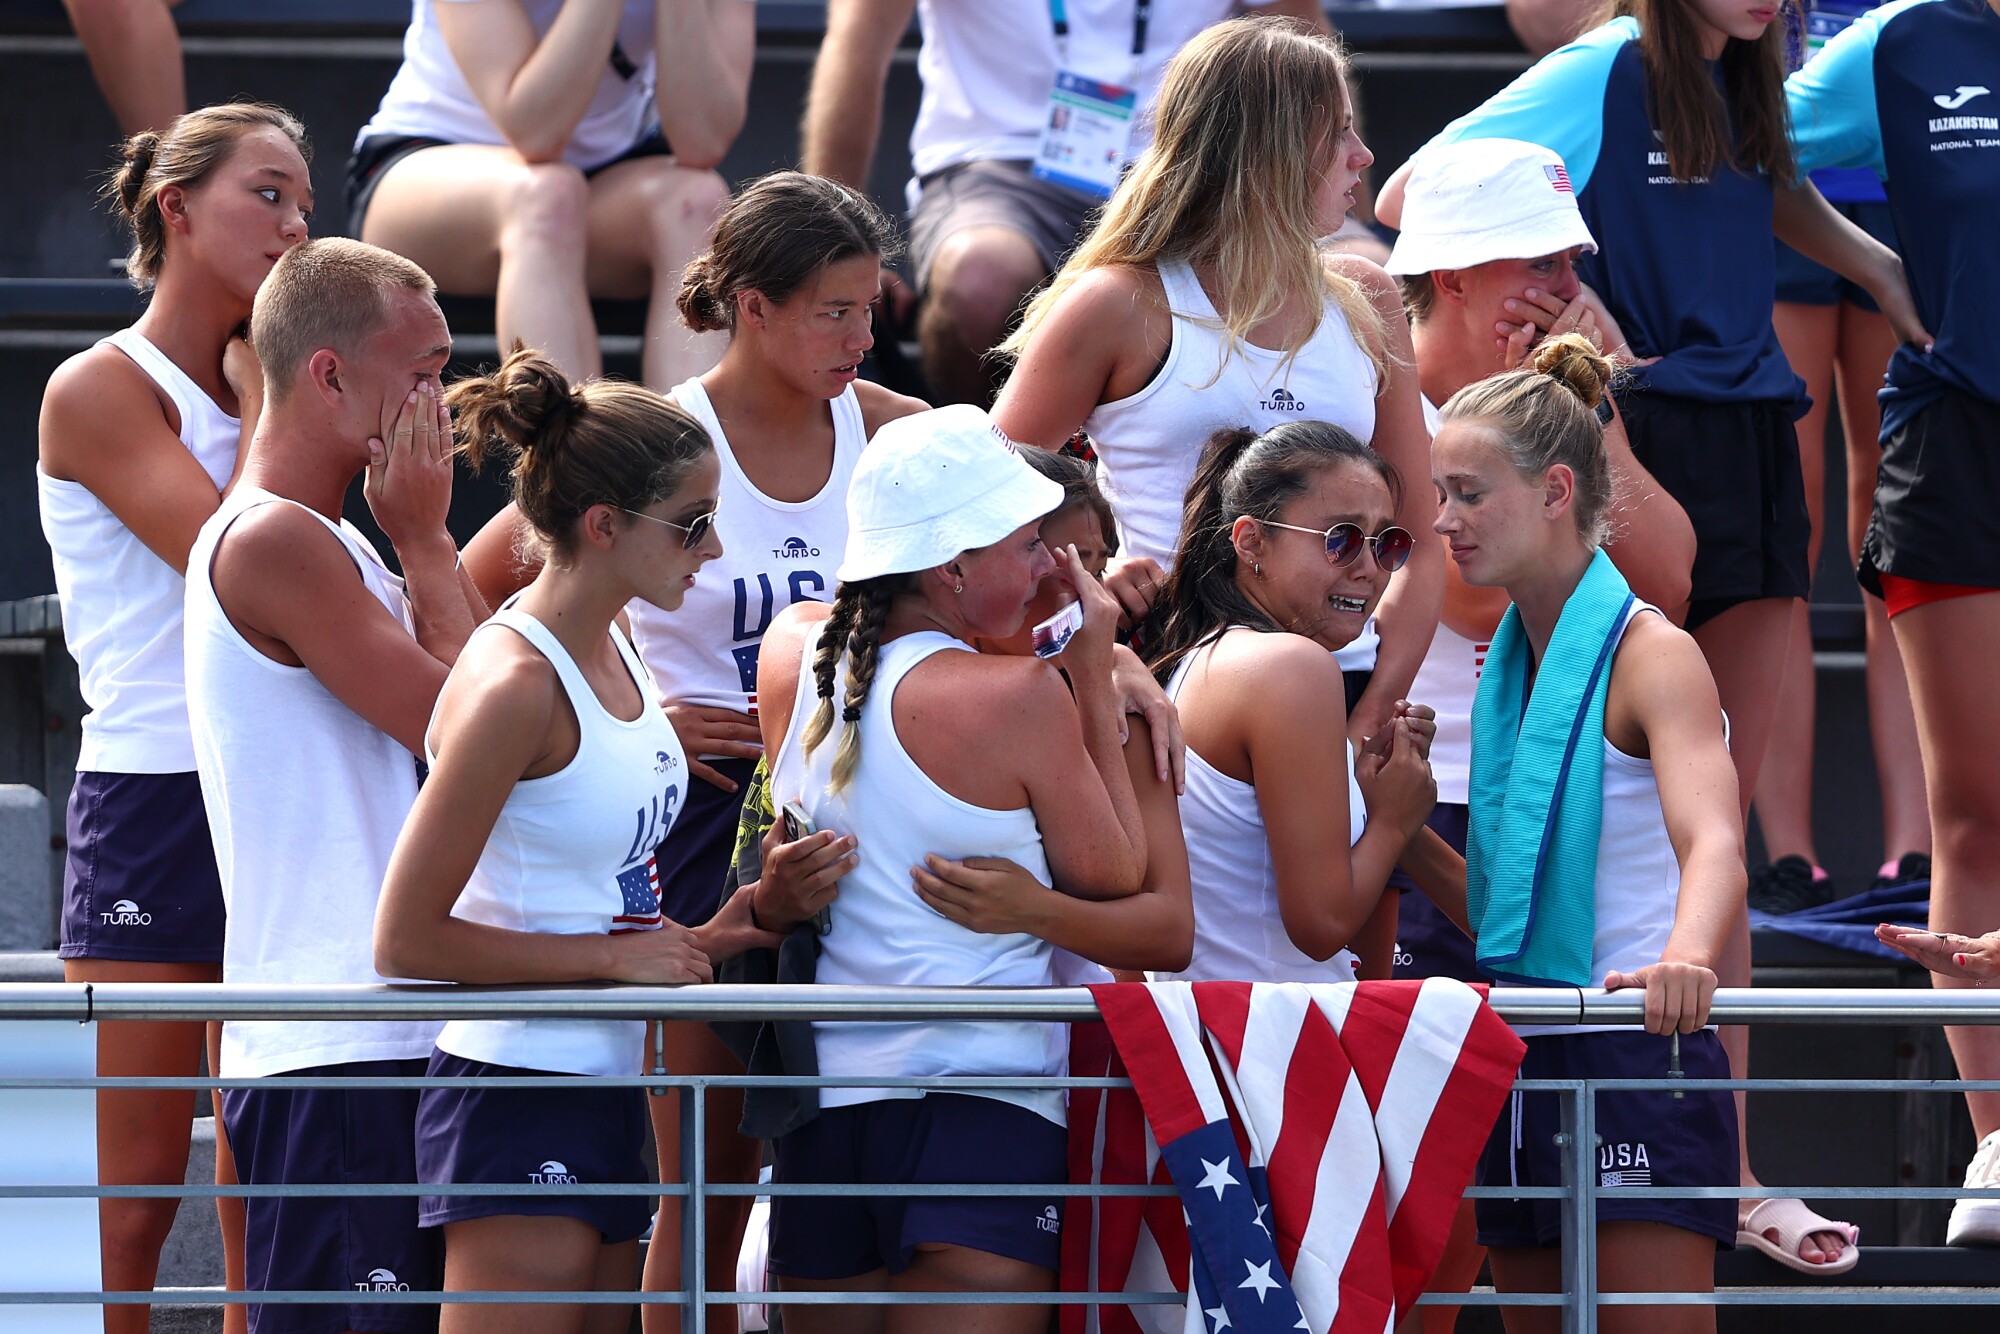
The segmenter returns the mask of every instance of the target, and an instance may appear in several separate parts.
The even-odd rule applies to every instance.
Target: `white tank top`
[[[1341,425],[1365,443],[1375,434],[1376,373],[1337,303],[1329,299],[1315,334],[1288,365],[1282,353],[1241,342],[1230,355],[1219,316],[1187,261],[1161,260],[1158,270],[1172,317],[1171,344],[1158,374],[1135,395],[1096,407],[1084,423],[1100,458],[1100,481],[1119,523],[1122,556],[1147,556],[1170,568],[1177,550],[1183,501],[1204,444],[1215,430],[1242,426],[1262,432],[1290,420],[1321,420]]]
[[[1439,803],[1463,805],[1468,802],[1471,753],[1471,712],[1489,643],[1467,640],[1440,621],[1407,695],[1412,702],[1435,708],[1437,729],[1429,755]]]
[[[1596,914],[1590,986],[1600,986],[1609,971],[1629,972],[1660,961],[1672,931],[1681,879],[1680,865],[1667,830],[1651,761],[1629,756],[1603,737],[1602,822],[1596,869]],[[1607,1031],[1602,1025],[1591,1028],[1572,1026],[1534,1026],[1519,1028],[1521,1035]],[[1620,632],[1621,637],[1637,614],[1658,609],[1635,601]]]
[[[704,427],[714,443],[722,469],[716,525],[724,553],[701,570],[679,609],[670,614],[637,599],[628,606],[636,646],[669,701],[755,714],[758,659],[762,638],[775,615],[797,601],[830,601],[837,585],[834,575],[847,538],[846,494],[854,468],[867,439],[860,406],[852,386],[831,402],[835,441],[832,469],[825,485],[811,499],[794,503],[775,500],[761,492],[741,470],[700,380],[688,379],[669,395]]]
[[[468,85],[437,26],[436,6],[461,0],[416,0],[403,43],[403,60],[373,118],[358,132],[356,146],[375,135],[421,136],[456,144],[504,145],[506,141]],[[654,0],[623,0],[616,49],[624,59],[622,67],[614,55],[596,72],[596,93],[563,150],[562,160],[585,171],[611,161],[637,143],[655,122]],[[563,0],[518,0],[538,39],[545,36],[563,5]]]
[[[937,652],[972,651],[942,632],[907,634],[881,647],[873,686],[860,714],[860,760],[850,785],[838,796],[827,790],[842,723],[806,758],[801,739],[817,703],[811,665],[817,634],[802,655],[799,692],[783,745],[771,766],[772,805],[799,800],[818,828],[855,836],[862,860],[842,881],[821,946],[817,981],[876,985],[1051,986],[1051,945],[1027,934],[988,935],[961,928],[925,904],[912,887],[908,870],[930,852],[950,858],[992,856],[1012,859],[1045,885],[1051,883],[1046,855],[1032,809],[996,810],[973,805],[948,793],[923,772],[902,746],[893,721],[892,699],[905,674]],[[821,1075],[1057,1075],[1067,1068],[1067,1033],[1063,1025],[1032,1023],[899,1023],[815,1023],[814,1029]],[[1061,1125],[1066,1120],[1061,1090],[998,1091],[982,1094],[1028,1108]],[[832,1107],[922,1094],[914,1090],[824,1088],[821,1103]]]
[[[150,550],[92,492],[76,481],[51,478],[37,466],[36,475],[43,531],[50,547],[65,639],[79,670],[81,691],[90,711],[83,720],[78,770],[117,773],[182,773],[194,770],[195,758],[188,722],[183,655],[184,582],[182,576]],[[233,472],[239,445],[240,420],[225,413],[186,373],[139,333],[129,327],[100,340],[127,355],[173,402],[180,420],[179,438],[220,492]]]
[[[656,697],[654,685],[621,631],[610,634],[643,699],[638,718],[626,721],[609,712],[557,638],[534,617],[510,606],[497,611],[476,633],[501,625],[524,639],[555,668],[579,726],[579,744],[573,760],[554,774],[516,781],[452,915],[461,919],[516,931],[563,935],[599,935],[660,929],[658,871],[653,855],[682,804],[688,780],[681,746]],[[437,1037],[438,1049],[463,1058],[525,1069],[592,1075],[632,1075],[643,1069],[645,1024],[641,1021],[575,1019],[453,1020]],[[426,759],[436,760],[427,728]]]
[[[337,699],[305,668],[281,664],[259,652],[234,627],[215,596],[209,570],[218,540],[241,514],[260,505],[296,503],[259,488],[238,486],[203,527],[191,549],[187,584],[187,693],[196,759],[227,910],[223,980],[238,983],[371,984],[385,980],[372,968],[374,914],[389,859],[419,786],[415,757]],[[231,1022],[224,1023],[221,1069],[232,1077],[259,1077],[324,1064],[427,1057],[439,1025],[434,1022]],[[342,542],[364,585],[407,629],[411,623],[402,585],[359,532],[300,505]]]
[[[1254,786],[1215,769],[1190,746],[1186,754],[1185,789],[1178,803],[1192,878],[1195,938],[1190,966],[1181,972],[1152,974],[1157,980],[1208,980],[1334,982],[1355,980],[1355,956],[1345,948],[1324,962],[1312,959],[1293,943],[1282,920],[1270,845]],[[1345,751],[1351,845],[1360,839],[1366,823],[1365,804],[1354,773],[1351,751]],[[1170,678],[1168,694],[1176,700],[1190,670],[1214,651],[1212,643],[1185,656]]]

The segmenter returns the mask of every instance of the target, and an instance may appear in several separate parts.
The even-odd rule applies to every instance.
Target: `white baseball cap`
[[[962,552],[988,546],[1059,508],[1065,496],[1061,484],[1040,475],[1019,456],[1018,449],[977,406],[955,405],[902,417],[879,428],[856,464],[847,495],[849,535],[837,578],[846,583],[943,565]]]
[[[1386,267],[1392,276],[1465,269],[1496,260],[1534,258],[1581,246],[1593,253],[1599,248],[1582,218],[1562,157],[1540,145],[1509,139],[1478,139],[1431,146],[1415,157],[1406,187],[1401,231]]]

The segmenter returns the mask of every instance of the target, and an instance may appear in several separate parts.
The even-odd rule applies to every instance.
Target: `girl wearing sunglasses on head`
[[[1353,640],[1412,551],[1412,534],[1392,525],[1400,487],[1395,471],[1339,425],[1310,421],[1285,424],[1261,435],[1246,429],[1219,431],[1208,443],[1186,495],[1178,562],[1162,599],[1160,632],[1149,646],[1149,662],[1180,708],[1187,745],[1186,781],[1180,807],[1195,895],[1196,942],[1184,979],[1339,981],[1356,977],[1352,943],[1372,916],[1393,868],[1433,805],[1435,792],[1426,758],[1430,725],[1426,710],[1399,710],[1372,752],[1356,757],[1349,744],[1340,669],[1332,653]],[[1363,951],[1386,964],[1385,943],[1366,945]]]

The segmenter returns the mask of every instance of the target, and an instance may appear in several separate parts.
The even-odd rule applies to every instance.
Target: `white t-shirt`
[[[1150,112],[1166,63],[1192,36],[1242,10],[1260,8],[1272,0],[1154,0],[1147,24],[1144,49],[1134,65],[1134,0],[1067,0],[1067,60],[1060,60],[1048,0],[919,0],[918,11],[923,37],[917,64],[923,91],[910,143],[913,170],[919,179],[954,164],[981,159],[1031,160],[1036,155],[1058,66],[1099,81],[1138,89],[1139,114],[1131,150],[1136,154],[1150,138]]]
[[[184,581],[81,482],[50,477],[37,466],[36,476],[42,527],[50,548],[66,643],[78,666],[81,691],[91,711],[83,718],[79,771],[119,773],[187,773],[196,767],[187,711],[183,654]],[[179,419],[179,439],[220,492],[234,470],[241,423],[226,413],[167,356],[129,327],[102,340],[126,354],[174,403]]]
[[[446,44],[437,22],[435,5],[468,2],[464,0],[416,0],[404,41],[403,61],[373,118],[358,133],[356,145],[378,135],[421,136],[458,144],[503,145],[506,141],[477,99]],[[563,161],[586,171],[616,158],[645,137],[656,124],[655,100],[654,0],[624,0],[615,50],[599,72],[595,95],[564,149]],[[547,34],[564,0],[515,0],[525,11],[538,37]]]
[[[347,707],[306,668],[278,663],[250,644],[233,625],[217,599],[208,573],[218,541],[242,513],[265,504],[297,504],[259,488],[239,486],[200,530],[189,557],[186,611],[187,695],[199,776],[227,910],[223,980],[256,984],[365,984],[385,981],[373,968],[373,923],[387,864],[418,791],[416,760],[401,744]],[[315,1066],[427,1057],[440,1024],[432,1021],[230,1021],[224,1024],[221,1067],[230,1078],[261,1077]],[[367,591],[408,629],[412,623],[403,588],[360,532],[299,505],[339,538]]]

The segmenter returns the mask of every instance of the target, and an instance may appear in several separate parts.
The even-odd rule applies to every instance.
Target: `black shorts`
[[[944,1243],[997,1254],[1053,1270],[1059,1266],[1062,1187],[1068,1173],[1066,1128],[1014,1103],[975,1095],[932,1092],[918,1099],[894,1098],[823,1109],[815,1119],[776,1140],[773,1182],[832,1184],[1046,1184],[1047,1195],[980,1198],[865,1196],[830,1197],[782,1196],[774,1198],[768,1267],[774,1275],[813,1280],[841,1280],[886,1267],[892,1275],[905,1270],[920,1243]]]
[[[347,166],[344,191],[347,210],[347,234],[355,239],[361,236],[366,213],[373,194],[390,167],[412,154],[431,148],[449,145],[451,141],[430,137],[384,134],[372,136],[358,144]],[[673,155],[672,147],[659,129],[655,128],[624,152],[605,162],[583,171],[588,179],[618,163],[640,158]]]
[[[929,270],[943,241],[956,232],[982,226],[1004,227],[1026,238],[1039,254],[1046,270],[1053,273],[1086,231],[1093,213],[1104,201],[1061,185],[1034,177],[1028,161],[983,159],[951,165],[920,179],[918,204],[910,216],[910,266],[920,293],[927,287]]]
[[[62,912],[60,957],[114,960],[219,964],[222,960],[225,918],[222,891],[198,777],[195,773],[126,774],[83,771],[77,774],[66,812],[67,845]]]
[[[1734,1247],[1737,1212],[1735,1200],[1635,1198],[1619,1194],[1622,1187],[1732,1187],[1738,1184],[1737,1125],[1733,1095],[1727,1090],[1701,1086],[1683,1091],[1655,1090],[1600,1093],[1596,1095],[1596,1221],[1639,1221],[1661,1223],[1716,1240],[1724,1250]],[[1562,1093],[1514,1091],[1481,1159],[1476,1179],[1480,1186],[1563,1186],[1564,1149],[1559,1144]],[[1670,1039],[1639,1031],[1530,1035],[1520,1079],[1661,1078],[1669,1076]],[[1488,1247],[1555,1247],[1561,1240],[1561,1200],[1484,1198],[1475,1201],[1478,1241]],[[1692,1079],[1728,1079],[1728,1060],[1713,1029],[1680,1038],[1682,1072]]]
[[[1873,506],[1860,557],[1858,575],[1863,588],[1880,596],[1879,572],[1919,581],[1980,587],[2000,587],[2000,405],[1954,389],[1949,389],[1885,436]]]
[[[719,909],[725,878],[733,859],[742,807],[757,760],[714,756],[705,762],[738,784],[737,792],[729,793],[698,778],[690,779],[686,798],[667,835],[655,852],[662,914],[683,926],[694,927],[708,922]]]
[[[428,1185],[510,1184],[524,1187],[519,1196],[420,1196],[419,1221],[426,1228],[483,1217],[517,1215],[574,1217],[598,1229],[607,1245],[642,1237],[651,1222],[655,1195],[578,1195],[562,1191],[567,1184],[641,1184],[651,1181],[644,1154],[648,1115],[643,1091],[637,1088],[516,1088],[512,1087],[432,1087],[421,1091],[416,1118],[416,1167],[418,1180]],[[531,1076],[550,1073],[496,1065],[433,1051],[427,1073],[440,1078]]]
[[[1878,307],[1866,289],[1800,254],[1781,241],[1776,242],[1776,302],[1825,307],[1849,304],[1868,312],[1878,312]],[[1853,201],[1833,204],[1834,209],[1876,239],[1895,249],[1897,244],[1892,215],[1886,201]]]
[[[272,1088],[230,1089],[224,1093],[223,1116],[240,1178],[245,1185],[341,1185],[355,1194],[251,1198],[246,1201],[246,1282],[251,1291],[328,1290],[356,1294],[351,1303],[249,1305],[250,1334],[338,1334],[342,1331],[429,1334],[438,1327],[436,1305],[370,1303],[362,1293],[439,1290],[442,1285],[441,1234],[419,1229],[417,1197],[369,1195],[359,1188],[416,1182],[415,1128],[418,1090]],[[288,1077],[413,1077],[425,1073],[422,1060],[377,1060],[286,1071]]]
[[[1391,874],[1387,887],[1400,892],[1393,975],[1398,980],[1420,980],[1432,977],[1448,977],[1471,983],[1490,982],[1477,967],[1475,942],[1456,926],[1398,867]],[[1461,855],[1465,852],[1469,830],[1469,805],[1442,802],[1435,805],[1425,824]]]
[[[1784,402],[1710,403],[1649,391],[1622,394],[1617,402],[1636,458],[1686,510],[1697,539],[1686,628],[1690,631],[1736,604],[1759,599],[1806,597],[1810,587],[1808,560],[1809,525],[1792,404]]]

